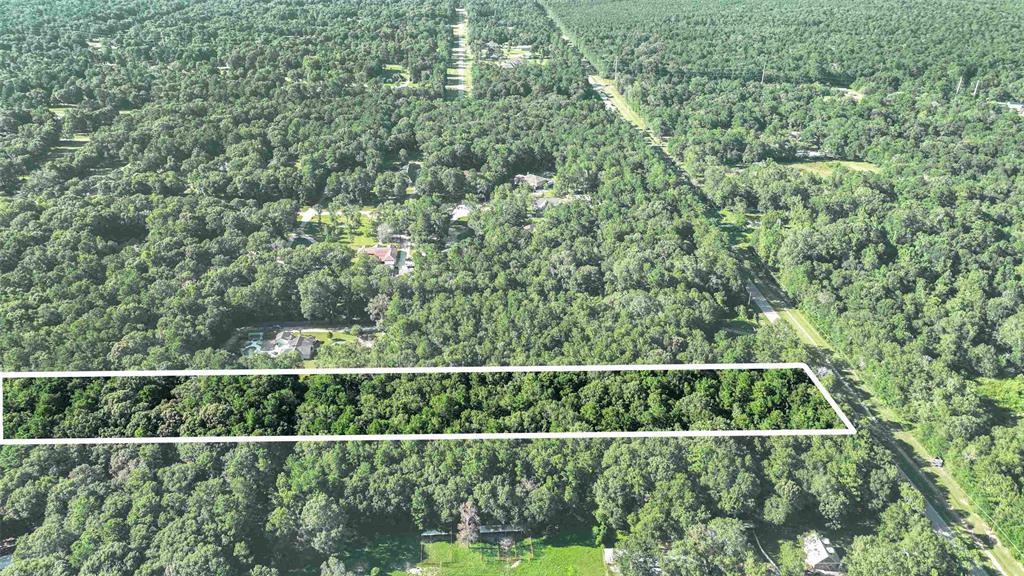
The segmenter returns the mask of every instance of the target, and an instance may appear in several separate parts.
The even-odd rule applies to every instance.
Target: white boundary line
[[[361,441],[512,440],[626,438],[763,437],[786,436],[843,436],[856,434],[856,428],[806,363],[733,363],[725,364],[584,365],[542,366],[424,367],[390,368],[330,368],[306,369],[87,371],[21,372],[0,372],[0,419],[2,419],[3,380],[17,378],[77,378],[199,376],[259,375],[369,374],[491,373],[506,372],[617,372],[640,371],[695,371],[793,369],[803,370],[842,422],[845,428],[814,429],[639,431],[504,433],[381,434],[349,435],[224,436],[27,439],[4,439],[0,420],[0,445],[68,445],[147,444],[244,443],[338,442]]]

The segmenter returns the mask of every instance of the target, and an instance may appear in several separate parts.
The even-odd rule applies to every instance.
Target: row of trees
[[[716,429],[788,429],[833,428],[840,425],[828,404],[801,370],[686,372],[677,371],[489,373],[455,374],[268,376],[229,376],[184,378],[14,379],[5,386],[5,431],[13,438],[62,437],[200,435],[373,434],[392,433],[622,431]]]

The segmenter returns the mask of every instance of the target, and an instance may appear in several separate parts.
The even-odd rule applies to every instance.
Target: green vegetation
[[[878,166],[868,162],[845,161],[839,160],[821,161],[785,162],[784,165],[812,173],[821,177],[828,177],[835,173],[838,168],[843,168],[849,171],[872,172],[877,172],[880,170]]]
[[[819,429],[843,426],[808,377],[801,370],[731,371],[716,372],[676,371],[481,373],[376,375],[244,376],[141,378],[11,379],[5,387],[5,431],[10,438],[188,435],[340,434],[613,431],[729,429]],[[336,340],[327,330],[305,332],[323,341]],[[124,413],[121,399],[128,396],[132,411]],[[354,341],[354,336],[339,333],[338,341]]]
[[[448,365],[806,360],[818,326],[904,426],[894,437],[940,455],[972,504],[1011,549],[1024,550],[1024,424],[1007,415],[1017,400],[998,379],[1024,372],[1024,220],[1021,117],[1003,103],[1024,101],[1023,56],[1016,44],[1024,12],[1018,1],[760,0],[732,3],[661,0],[413,0],[216,2],[203,0],[6,0],[0,21],[0,82],[0,363],[6,369],[299,367],[298,356],[240,358],[222,345],[242,327],[256,323],[374,324],[375,346],[323,346],[320,365]],[[904,490],[888,453],[869,436],[831,440],[444,445],[168,446],[0,449],[0,522],[19,541],[12,574],[334,576],[356,570],[352,554],[387,536],[457,523],[460,508],[472,502],[486,522],[521,523],[535,536],[596,527],[595,537],[626,552],[624,576],[648,576],[656,563],[669,572],[765,574],[747,525],[798,524],[800,529],[858,527],[848,552],[850,572],[963,573],[954,547],[922,522],[922,503]],[[311,413],[303,387],[267,380],[254,384],[189,382],[170,393],[141,381],[127,389],[52,389],[18,410],[24,429],[249,432],[293,429],[300,417],[339,427],[401,427],[419,411],[444,420],[446,404],[379,402],[397,414]],[[467,58],[489,47],[526,46],[545,66],[491,63],[472,66],[472,97],[446,99],[447,70],[456,67],[454,22],[468,21]],[[744,287],[749,261],[765,264],[795,307],[778,310],[796,329],[759,322]],[[370,242],[415,244],[416,271],[398,276],[353,248]],[[553,207],[535,219],[530,192],[515,176],[554,173],[560,193],[590,198]],[[376,218],[305,223],[317,242],[295,242],[297,212],[308,205],[337,213],[370,206]],[[656,397],[618,397],[654,420],[676,409]],[[324,385],[325,406],[362,407],[343,391]],[[490,393],[484,400],[513,403],[497,424],[515,424],[517,397]],[[655,135],[650,139],[605,109],[601,92],[634,123]],[[486,207],[452,226],[451,211],[462,202]],[[687,394],[715,411],[725,406],[712,398]],[[809,158],[843,158],[839,165],[803,162]],[[620,415],[599,409],[591,423]]]
[[[1024,375],[1011,378],[979,378],[979,393],[992,399],[1002,407],[1017,415],[1024,414]]]
[[[1006,41],[1024,21],[1022,6],[1001,0],[980,6],[965,17],[959,0],[911,4],[761,1],[710,8],[700,3],[544,0],[559,21],[655,133],[665,134],[669,152],[698,180],[709,199],[732,214],[756,214],[759,223],[748,236],[753,255],[773,273],[789,297],[825,333],[880,398],[918,432],[931,454],[941,454],[978,509],[1011,550],[1024,558],[1024,508],[1011,504],[1024,497],[1024,479],[1017,468],[995,462],[995,441],[1013,461],[1023,451],[1020,422],[988,409],[979,380],[1023,371],[1024,243],[1012,224],[1023,219],[1018,198],[1024,179],[1017,160],[1023,153],[1019,114],[993,103],[1024,101],[1020,54]],[[815,339],[794,311],[781,310],[809,345]],[[802,161],[807,157],[844,158],[857,164],[824,165]],[[979,32],[966,35],[958,26],[966,21]],[[785,168],[797,161],[802,170]]]
[[[6,533],[18,536],[15,564],[3,576],[100,572],[120,576],[171,571],[183,576],[274,574],[337,574],[321,567],[399,570],[419,562],[419,552],[408,534],[472,522],[518,526],[535,539],[534,559],[512,570],[542,570],[586,558],[586,566],[595,561],[597,540],[565,539],[566,535],[591,529],[600,542],[628,550],[631,568],[650,555],[691,555],[709,566],[739,566],[733,573],[759,575],[767,568],[758,559],[745,524],[754,521],[781,524],[808,517],[816,528],[874,524],[885,510],[898,505],[919,515],[921,502],[898,503],[900,480],[882,449],[865,437],[806,438],[604,441],[240,444],[0,448],[0,516]],[[267,399],[265,415],[278,414],[284,397],[256,384],[250,391],[179,390],[181,403],[205,394],[211,404],[188,406],[190,422],[203,427],[240,408],[236,398]],[[880,538],[907,540],[913,548],[944,551],[944,540],[927,529],[904,533],[899,523],[890,523]],[[104,402],[125,418],[132,413],[131,402],[149,393],[142,385],[131,394],[109,395]],[[956,571],[946,558],[928,564],[942,574]],[[867,556],[877,547],[864,546]]]
[[[310,236],[319,241],[332,241],[341,243],[355,250],[361,247],[375,245],[379,243],[374,226],[377,208],[370,206],[342,207],[333,211],[308,207],[301,210],[298,215],[299,231]]]
[[[469,546],[439,542],[425,545],[427,560],[422,563],[423,569],[439,576],[505,576],[511,569],[516,575],[531,576],[563,575],[582,576],[603,576],[607,574],[602,558],[602,550],[592,545],[549,545],[543,537],[524,541],[518,544],[524,557],[509,561],[495,558],[495,546]],[[410,572],[394,571],[390,576],[407,576]]]

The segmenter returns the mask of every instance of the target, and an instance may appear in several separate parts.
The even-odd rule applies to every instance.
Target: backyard
[[[327,209],[318,213],[316,209],[308,207],[299,212],[297,218],[300,223],[300,231],[319,241],[330,240],[342,242],[355,249],[366,246],[372,246],[377,244],[376,234],[374,228],[374,215],[377,208],[370,206],[363,206],[359,208],[358,214],[346,215],[339,212],[333,213]],[[350,216],[358,219],[356,226],[349,226],[347,220]]]
[[[478,543],[468,546],[459,543],[441,542],[426,543],[421,546],[417,535],[383,538],[373,546],[350,554],[344,560],[345,565],[351,569],[369,572],[374,568],[383,568],[383,573],[392,576],[502,576],[506,575],[529,576],[605,576],[609,574],[603,562],[602,549],[594,545],[588,533],[582,531],[552,536],[522,540],[510,553],[503,554],[504,558],[498,559],[498,547],[490,544]]]

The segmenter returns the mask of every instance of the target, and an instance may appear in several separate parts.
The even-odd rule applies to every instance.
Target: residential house
[[[284,330],[275,334],[272,338],[264,340],[258,340],[253,337],[254,333],[250,333],[248,341],[242,352],[243,356],[248,356],[259,353],[266,354],[272,357],[277,357],[283,354],[294,351],[299,353],[303,360],[311,360],[316,354],[320,341],[312,337],[304,336],[297,332],[290,330]]]
[[[371,247],[361,247],[358,251],[359,254],[367,254],[377,259],[382,263],[393,269],[398,258],[398,249],[393,246],[373,246]]]
[[[534,174],[520,174],[515,176],[513,181],[515,185],[525,184],[533,190],[535,191],[549,188],[553,183],[553,179]]]

